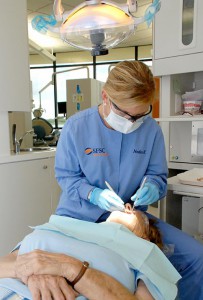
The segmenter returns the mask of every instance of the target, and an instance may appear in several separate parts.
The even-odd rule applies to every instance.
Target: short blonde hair
[[[117,64],[111,71],[103,88],[109,97],[117,104],[124,105],[129,107],[135,104],[147,104],[147,103],[151,104],[154,98],[155,94],[155,84],[152,72],[147,65],[139,61],[124,61]]]

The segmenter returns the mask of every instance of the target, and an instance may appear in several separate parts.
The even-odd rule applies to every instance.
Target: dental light
[[[35,29],[42,32],[49,30],[60,33],[62,40],[75,47],[85,50],[89,50],[93,56],[103,55],[108,54],[108,49],[114,47],[129,37],[135,30],[138,24],[146,22],[150,24],[155,14],[160,9],[160,0],[155,0],[147,9],[144,16],[139,18],[135,17],[131,14],[137,11],[137,0],[127,0],[126,4],[119,5],[113,2],[102,0],[87,0],[70,11],[65,12],[61,2],[61,0],[55,0],[53,8],[55,21],[51,18],[47,22],[47,18],[40,17],[38,16],[33,19],[32,24]]]

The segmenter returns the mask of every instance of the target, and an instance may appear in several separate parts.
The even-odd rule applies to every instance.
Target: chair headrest
[[[53,129],[53,127],[51,123],[46,120],[42,118],[34,118],[32,121],[32,126],[34,129],[34,126],[39,126],[43,127],[45,131],[45,135],[50,135],[52,133]]]

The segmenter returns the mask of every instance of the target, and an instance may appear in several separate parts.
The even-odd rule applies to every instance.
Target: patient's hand
[[[82,266],[82,262],[75,258],[64,254],[47,252],[48,251],[36,250],[31,251],[31,252],[17,256],[15,263],[15,270],[16,278],[20,279],[27,284],[27,280],[29,276],[34,275],[42,275],[46,274],[66,277],[70,282],[73,281],[80,271]]]
[[[74,300],[78,294],[73,290],[71,286],[68,285],[64,278],[59,276],[45,275],[31,275],[28,279],[28,287],[32,295],[32,299],[35,300]]]

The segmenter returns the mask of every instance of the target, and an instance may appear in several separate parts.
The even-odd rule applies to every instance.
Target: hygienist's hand
[[[135,206],[146,205],[152,204],[158,200],[159,200],[159,191],[158,186],[150,182],[146,182],[143,187],[142,189],[138,189],[135,195],[134,194],[131,198],[132,201],[135,201]]]
[[[59,276],[45,275],[32,275],[28,278],[28,282],[27,284],[30,291],[32,295],[32,299],[35,300],[45,299],[46,300],[57,300],[61,299],[66,300],[74,300],[78,294],[78,293],[74,291],[72,287],[68,285],[64,278]]]
[[[90,203],[97,205],[101,208],[108,211],[112,212],[113,211],[124,211],[125,207],[124,208],[124,203],[121,198],[112,191],[108,190],[110,189],[105,189],[103,190],[99,188],[95,188],[92,192],[90,198]]]

